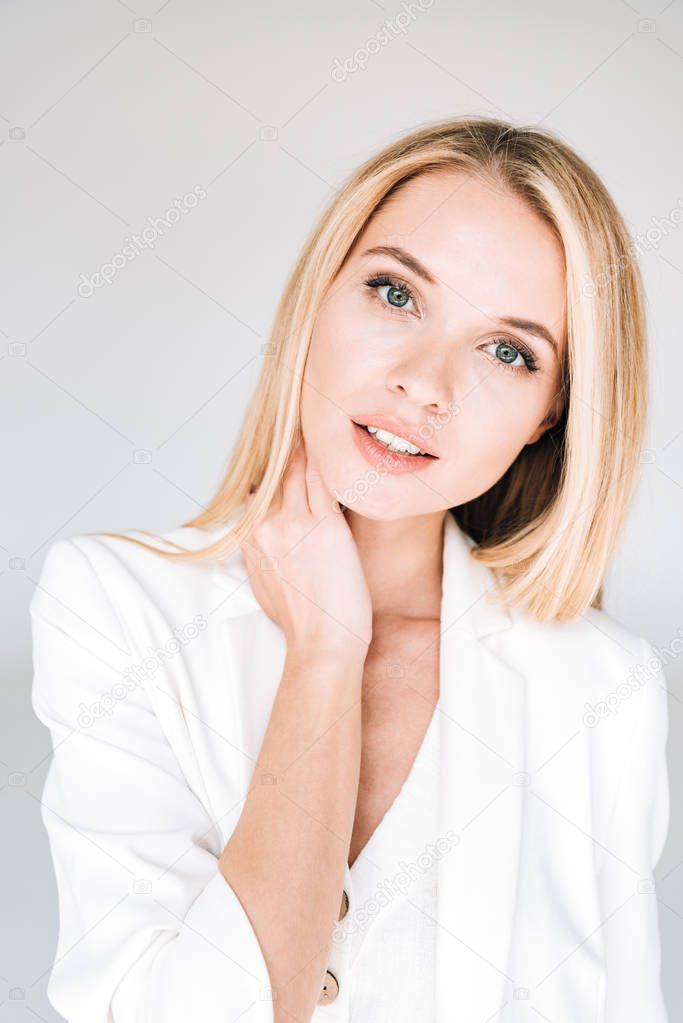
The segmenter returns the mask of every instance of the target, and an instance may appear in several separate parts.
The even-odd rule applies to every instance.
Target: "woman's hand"
[[[285,632],[288,648],[308,652],[357,653],[364,657],[370,644],[372,632],[372,604],[356,544],[341,507],[323,482],[319,470],[308,462],[303,439],[290,457],[278,497],[273,501],[265,518],[259,522],[242,546],[254,594],[266,613]]]

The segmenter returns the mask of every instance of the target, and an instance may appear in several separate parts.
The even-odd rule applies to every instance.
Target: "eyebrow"
[[[364,251],[363,255],[383,255],[397,260],[418,276],[427,282],[435,285],[439,283],[437,279],[419,260],[404,249],[396,246],[375,246]],[[517,317],[492,317],[498,322],[535,336],[549,344],[556,354],[558,353],[558,343],[547,328],[542,324],[535,321]]]
[[[396,259],[417,275],[426,281],[431,284],[438,284],[437,280],[425,266],[415,257],[402,248],[393,246],[376,246],[366,250],[362,255],[383,255]]]
[[[527,319],[512,317],[497,317],[498,321],[511,327],[536,336],[545,341],[553,349],[556,354],[558,353],[558,345],[555,339],[544,325]]]

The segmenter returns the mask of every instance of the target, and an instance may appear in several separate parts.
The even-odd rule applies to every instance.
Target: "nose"
[[[419,350],[407,355],[391,368],[386,377],[386,385],[392,392],[401,393],[414,404],[423,406],[433,412],[445,410],[452,404],[454,397],[450,380],[450,375],[445,358],[440,359],[427,353],[425,347],[420,346]]]

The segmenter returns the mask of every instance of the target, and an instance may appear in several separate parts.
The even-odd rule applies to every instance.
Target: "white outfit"
[[[373,849],[384,877],[394,869],[385,855],[407,840],[405,862],[428,835],[438,834],[433,908],[411,893],[381,909],[349,969],[342,957],[357,950],[337,925],[329,959],[337,965],[340,989],[335,1001],[315,1008],[314,1019],[369,1023],[401,1007],[417,974],[429,978],[414,961],[406,974],[393,969],[394,945],[383,944],[394,927],[408,934],[422,911],[433,915],[433,1012],[411,1017],[437,1023],[643,1023],[668,1023],[660,983],[660,942],[653,872],[668,833],[667,694],[662,667],[649,642],[594,608],[572,623],[538,623],[520,609],[506,609],[487,599],[494,577],[468,555],[473,543],[448,512],[445,519],[441,617],[438,779],[435,833],[426,819],[414,826],[407,799],[389,810]],[[50,546],[31,605],[34,659],[33,707],[52,734],[54,752],[43,792],[42,813],[54,860],[60,907],[59,938],[47,996],[69,1023],[272,1023],[274,1016],[267,967],[247,912],[216,865],[239,818],[279,684],[286,652],[284,636],[256,602],[241,551],[222,562],[175,563],[127,542],[102,535],[79,535]],[[370,876],[362,869],[346,871],[349,921],[370,888]],[[180,528],[163,536],[187,547],[202,546],[223,532]],[[604,700],[610,714],[592,713]],[[412,923],[402,914],[412,901]]]
[[[434,1020],[435,923],[438,849],[438,783],[439,701],[412,766],[400,791],[351,867],[346,868],[344,886],[350,902],[348,914],[336,925],[328,965],[339,983],[339,994],[333,1003],[317,1007],[312,1018],[315,1023],[343,1023],[359,1020],[374,1023],[411,1023]]]

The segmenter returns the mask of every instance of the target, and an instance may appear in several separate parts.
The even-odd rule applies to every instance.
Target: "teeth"
[[[397,453],[416,455],[425,455],[428,453],[423,451],[408,441],[387,431],[370,426],[365,427],[373,436],[377,441],[381,443],[389,449]]]

